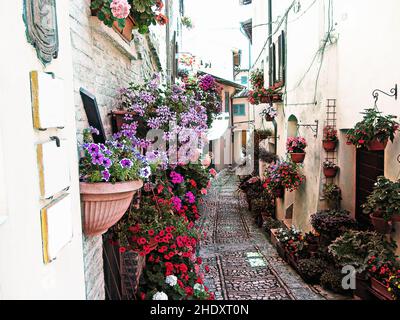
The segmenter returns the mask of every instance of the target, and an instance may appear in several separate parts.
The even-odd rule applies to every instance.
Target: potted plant
[[[89,236],[96,236],[104,233],[113,225],[120,220],[130,205],[135,193],[142,187],[143,183],[141,179],[146,178],[150,175],[151,171],[139,155],[137,147],[135,144],[134,135],[129,136],[126,132],[115,139],[109,140],[104,144],[99,144],[93,143],[92,134],[98,134],[98,130],[93,127],[84,131],[83,155],[80,160],[80,189],[83,214],[83,221],[85,234]]]
[[[339,209],[340,205],[340,201],[342,200],[341,191],[340,187],[333,183],[325,183],[323,187],[323,195],[326,200],[327,200],[328,206],[332,209]]]
[[[120,29],[124,29],[129,19],[133,21],[132,27],[137,29],[140,33],[144,34],[149,32],[149,26],[159,23],[161,25],[165,25],[168,21],[167,17],[160,13],[163,7],[163,0],[144,0],[140,1],[128,0],[92,0],[91,5],[92,15],[97,16],[103,23],[109,27],[115,26]]]
[[[323,132],[323,147],[326,152],[331,152],[335,151],[337,144],[338,140],[337,131],[333,126],[325,126]]]
[[[266,109],[263,110],[260,114],[260,115],[264,117],[266,121],[273,121],[277,115],[277,113],[276,108],[271,105],[268,105]]]
[[[249,90],[248,100],[251,104],[255,105],[259,105],[261,103],[267,103],[271,104],[275,102],[281,102],[282,100],[282,94],[272,89],[267,89],[263,87],[258,88],[258,87],[253,90]]]
[[[309,232],[304,235],[304,239],[306,243],[307,249],[310,255],[310,256],[314,256],[318,250],[319,246],[319,236],[318,236],[312,232]]]
[[[311,216],[311,224],[315,231],[319,233],[322,239],[327,243],[329,243],[333,240],[340,236],[345,232],[356,227],[356,223],[354,219],[352,219],[349,212],[345,210],[323,210],[317,212]]]
[[[250,82],[253,88],[262,88],[264,85],[264,74],[263,70],[259,69],[254,69],[250,74]]]
[[[288,161],[278,161],[272,164],[266,169],[265,176],[266,178],[263,187],[271,194],[276,197],[282,197],[285,189],[291,192],[297,190],[300,186],[305,180],[305,176],[299,173],[299,167],[295,163]]]
[[[302,137],[290,137],[287,139],[286,146],[287,152],[290,154],[291,158],[294,163],[303,163],[306,154],[304,150],[307,146],[307,144],[306,140]]]
[[[387,242],[384,237],[384,236],[374,232],[364,231],[352,231],[347,232],[337,239],[328,247],[328,251],[333,255],[336,263],[340,266],[345,266],[350,265],[354,267],[356,271],[356,286],[355,295],[362,299],[368,299],[370,295],[368,288],[369,287],[367,277],[368,262],[372,256],[378,257],[383,260],[391,260],[395,259],[395,252],[396,246],[395,242]]]
[[[357,123],[354,128],[349,130],[347,134],[347,144],[353,144],[358,148],[365,147],[372,151],[379,151],[384,150],[389,140],[393,142],[396,133],[399,128],[399,123],[393,119],[398,118],[393,115],[389,115],[383,116],[382,113],[375,109],[365,109],[365,112],[362,113],[364,116],[362,121]]]
[[[390,232],[391,228],[390,220],[399,221],[400,215],[400,180],[396,181],[392,181],[383,176],[380,176],[374,186],[372,193],[366,198],[366,203],[362,205],[364,213],[369,214],[372,223],[376,231],[385,234]]]
[[[326,178],[333,178],[336,176],[339,169],[339,168],[334,162],[327,160],[323,162],[323,171]]]
[[[391,275],[396,273],[396,269],[394,265],[396,261],[383,261],[378,257],[372,256],[368,262],[368,272],[371,277],[371,287],[373,292],[377,294],[378,297],[382,297],[386,300],[392,300],[392,294],[388,291],[389,285],[389,279]]]
[[[270,216],[265,219],[265,223],[264,225],[266,233],[269,239],[270,237],[271,239],[271,229],[278,229],[283,227],[282,222],[273,218]]]
[[[388,281],[389,285],[388,290],[391,294],[393,299],[395,300],[399,300],[400,298],[400,270],[397,270],[397,272],[389,277]]]
[[[316,258],[308,258],[304,259],[300,259],[297,264],[297,268],[300,275],[306,283],[311,284],[317,284],[320,280],[321,276],[327,268],[327,264],[324,260]]]

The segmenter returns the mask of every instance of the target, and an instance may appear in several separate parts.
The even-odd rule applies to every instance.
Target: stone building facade
[[[89,126],[80,94],[80,87],[95,95],[106,134],[111,135],[111,118],[109,114],[114,107],[117,89],[127,85],[131,82],[141,82],[155,72],[161,72],[164,68],[166,59],[163,55],[165,46],[165,27],[155,26],[153,33],[142,35],[134,31],[133,41],[129,42],[113,29],[106,26],[96,17],[91,15],[90,0],[72,0],[70,6],[70,16],[74,89],[74,99],[78,142],[82,141],[82,131]],[[91,300],[101,300],[105,298],[103,266],[103,249],[101,236],[90,238],[84,236],[83,244],[86,290],[86,299]]]

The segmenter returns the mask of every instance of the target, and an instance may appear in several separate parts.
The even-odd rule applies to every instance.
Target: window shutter
[[[285,34],[283,30],[281,34],[279,37],[278,43],[279,47],[278,52],[279,50],[279,68],[278,81],[283,83],[282,84],[286,83],[285,82],[285,73],[286,61],[285,50],[286,52],[285,43]]]
[[[229,114],[229,103],[230,105],[229,101],[230,99],[229,92],[225,92],[225,112],[228,112]]]

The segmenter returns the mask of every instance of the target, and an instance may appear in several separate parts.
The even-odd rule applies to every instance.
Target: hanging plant
[[[307,146],[307,143],[304,137],[289,137],[287,140],[286,146],[287,150],[290,155],[293,162],[297,163],[301,163],[304,161],[306,152],[304,151]]]
[[[259,114],[264,117],[266,121],[273,121],[277,115],[277,111],[276,108],[270,105]]]
[[[328,126],[325,126],[323,132],[323,147],[326,152],[331,152],[335,151],[337,144],[338,140],[337,131],[333,126]]]
[[[331,178],[335,177],[339,169],[339,168],[334,162],[327,160],[328,161],[324,161],[323,166],[323,170],[325,177],[330,178]]]
[[[372,109],[366,109],[362,114],[364,115],[363,120],[357,123],[354,128],[349,130],[347,134],[347,144],[352,144],[359,148],[366,147],[370,150],[384,150],[389,139],[392,143],[393,142],[395,135],[399,128],[399,123],[393,119],[398,118],[393,115],[389,115],[383,116],[382,113],[375,109],[371,108]]]
[[[281,93],[269,88],[267,89],[263,87],[258,87],[253,90],[250,90],[248,96],[248,100],[251,104],[256,105],[260,104],[261,103],[268,103],[281,102],[282,100],[282,95]]]
[[[161,13],[163,6],[162,0],[91,0],[91,6],[92,14],[97,16],[104,24],[111,28],[117,22],[118,27],[122,29],[125,27],[128,16],[132,17],[135,23],[134,28],[137,28],[139,33],[145,34],[149,32],[149,26],[157,24],[164,25],[168,22],[168,18]]]

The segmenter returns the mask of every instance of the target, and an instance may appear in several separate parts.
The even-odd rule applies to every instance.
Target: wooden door
[[[368,195],[372,192],[373,188],[378,176],[384,175],[384,151],[370,151],[362,149],[358,149],[357,154],[356,181],[356,220],[366,227],[370,224],[368,216],[362,212],[361,205],[365,202]]]

